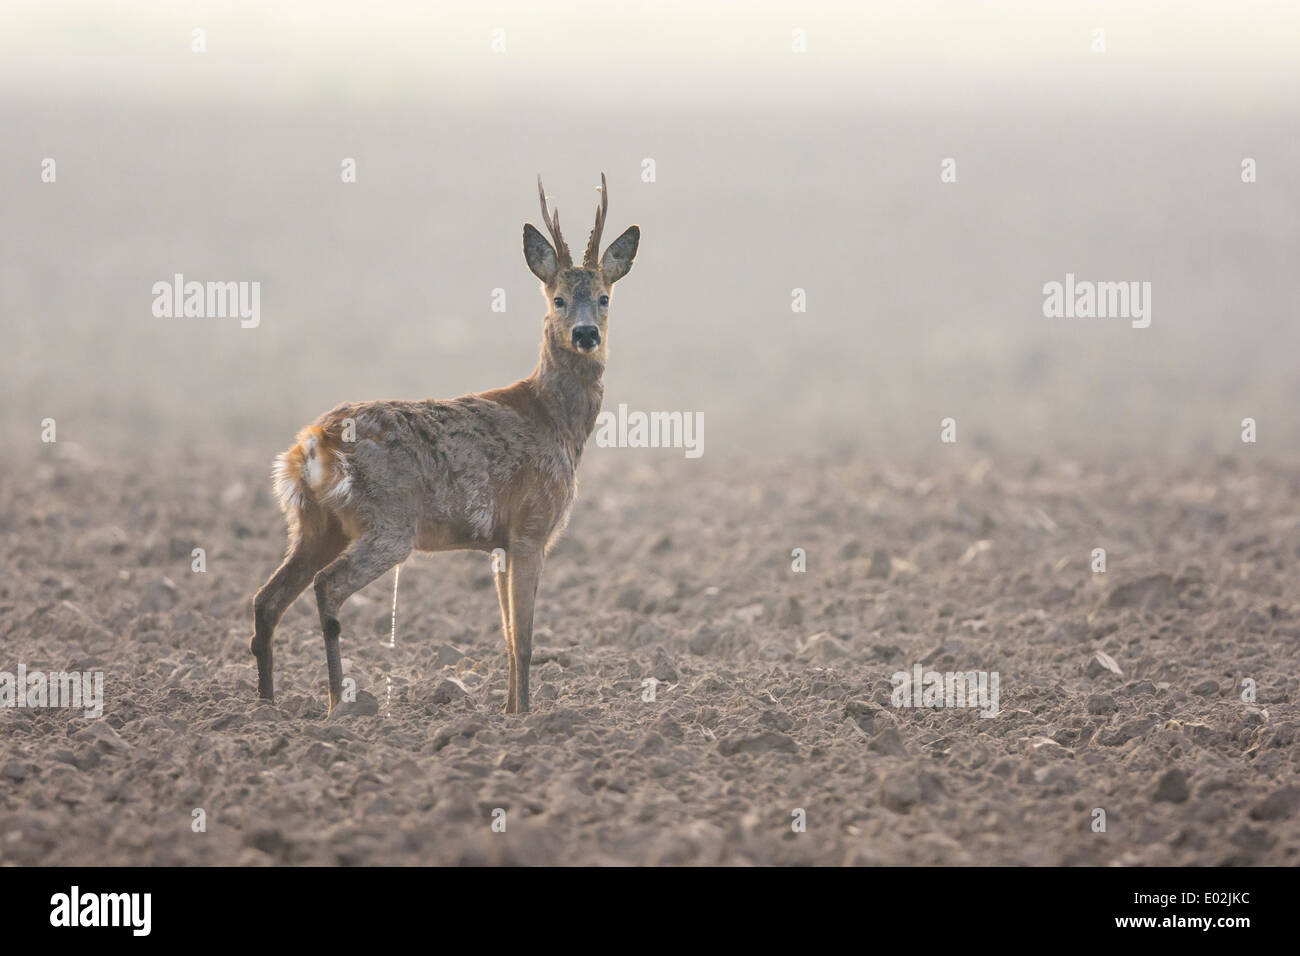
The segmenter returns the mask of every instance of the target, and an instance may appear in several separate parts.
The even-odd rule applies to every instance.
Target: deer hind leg
[[[506,700],[506,712],[510,714],[516,691],[517,674],[514,653],[514,642],[511,625],[508,569],[504,568],[494,572],[495,583],[501,612],[508,664],[508,684]]]
[[[254,597],[254,635],[250,641],[250,650],[257,661],[259,698],[274,700],[272,639],[276,627],[287,608],[296,600],[317,573],[342,552],[346,544],[346,538],[337,520],[310,506],[291,519],[291,541],[288,556]]]
[[[513,693],[508,696],[505,713],[524,713],[529,711],[529,671],[531,660],[533,619],[536,593],[542,562],[541,549],[513,548],[510,553],[508,565],[509,581],[511,645],[509,649],[511,660],[511,669],[514,675]]]
[[[407,558],[414,544],[414,534],[408,530],[378,529],[352,541],[342,553],[315,576],[314,586],[325,643],[329,686],[329,709],[331,714],[342,698],[342,671],[339,639],[341,628],[338,616],[342,605],[349,597]]]

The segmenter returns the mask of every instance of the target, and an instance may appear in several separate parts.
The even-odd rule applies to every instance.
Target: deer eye
[[[553,299],[553,302],[556,307],[561,309],[565,307],[565,300],[561,297],[557,297]]]
[[[602,306],[607,306],[609,303],[609,299],[608,295],[601,295],[599,298],[599,304]]]

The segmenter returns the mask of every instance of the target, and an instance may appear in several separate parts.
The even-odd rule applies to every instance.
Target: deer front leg
[[[542,562],[540,550],[515,548],[510,551],[509,566],[510,625],[512,642],[510,650],[514,682],[514,693],[507,700],[506,713],[524,713],[529,711],[529,671],[531,660],[533,618],[536,592]]]
[[[517,673],[514,654],[514,644],[510,616],[510,600],[508,582],[508,571],[505,566],[494,572],[495,583],[502,616],[503,632],[506,647],[508,667],[508,683],[505,712],[511,713],[516,690]]]

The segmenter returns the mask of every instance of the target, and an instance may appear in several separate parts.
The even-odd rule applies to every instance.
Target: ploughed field
[[[324,649],[310,589],[286,615],[276,636],[276,703],[256,700],[249,600],[284,553],[284,523],[271,497],[267,455],[241,450],[148,460],[106,459],[64,442],[0,465],[0,672],[103,672],[103,717],[50,706],[0,708],[0,864],[426,864],[430,863],[703,864],[1294,864],[1300,861],[1300,793],[1296,675],[1300,672],[1300,478],[1295,470],[1242,457],[1118,465],[950,457],[910,466],[837,460],[685,460],[677,453],[592,448],[568,534],[547,560],[537,604],[531,714],[504,716],[506,660],[489,557],[479,554],[416,555],[402,568],[393,648],[391,573],[351,600],[343,612],[344,666],[358,700],[327,720]],[[934,700],[929,676],[972,672],[997,701]]]

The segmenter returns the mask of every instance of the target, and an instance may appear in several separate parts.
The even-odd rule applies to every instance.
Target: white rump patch
[[[317,441],[314,434],[310,434],[303,442],[305,479],[308,486],[314,489],[318,489],[322,479],[322,464],[317,453]]]
[[[305,504],[305,499],[301,488],[297,481],[291,476],[287,459],[288,451],[277,456],[273,465],[272,474],[275,493],[279,500],[282,510],[287,512],[291,510],[301,510]]]

